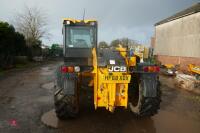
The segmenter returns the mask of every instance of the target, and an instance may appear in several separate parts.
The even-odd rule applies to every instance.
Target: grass
[[[4,74],[5,76],[7,72],[18,70],[22,70],[25,69],[39,66],[43,64],[45,64],[50,62],[52,61],[47,60],[46,61],[40,62],[36,62],[32,61],[34,62],[29,61],[21,63],[18,63],[14,65],[14,67],[8,69],[4,69],[0,68],[0,77],[4,76]],[[53,62],[56,60],[52,60]]]
[[[16,63],[15,68],[19,69],[17,68],[24,68],[28,66],[30,64],[28,63],[24,64],[17,64]]]
[[[3,75],[4,73],[4,71],[1,67],[0,69],[0,75]]]
[[[13,70],[18,70],[30,67],[36,65],[36,63],[31,62],[27,62],[25,63],[21,63],[15,64],[15,66],[11,68],[7,69],[4,69],[0,68],[0,76],[6,75],[4,74],[6,73]]]

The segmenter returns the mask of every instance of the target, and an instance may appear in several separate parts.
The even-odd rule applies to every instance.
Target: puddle
[[[42,102],[50,103],[48,102],[51,101],[53,99],[49,96],[44,96],[37,98],[37,101]]]
[[[143,133],[155,133],[156,129],[155,129],[153,120],[151,119],[141,119],[143,120],[137,119],[126,119],[128,120],[128,124],[127,121],[120,121],[118,116],[113,116],[113,114],[106,112],[102,112],[104,113],[99,116],[99,113],[94,111],[91,115],[89,114],[85,114],[84,116],[75,118],[75,119],[64,120],[62,121],[57,118],[56,114],[54,109],[42,115],[41,119],[42,123],[49,127],[57,129],[59,129],[63,132],[80,132],[87,133],[91,131],[94,132],[104,132],[108,130],[110,132],[115,132],[119,131],[119,127],[122,132],[132,133],[132,131],[137,131]],[[121,126],[117,125],[122,122],[124,124],[120,125],[122,124],[119,125]],[[125,120],[126,118],[128,116],[125,116]],[[107,116],[109,113],[109,117]],[[104,116],[104,117],[102,116],[103,114]]]
[[[41,72],[41,75],[45,76],[49,76],[53,74],[53,72],[49,71],[45,72]]]
[[[163,133],[168,133],[172,132],[176,133],[180,132],[178,133],[199,133],[200,129],[200,122],[190,118],[187,115],[183,116],[179,114],[172,112],[164,111],[160,111],[159,114],[153,117],[154,122],[156,126],[155,126],[157,130],[158,133],[162,132]]]
[[[40,74],[44,76],[54,75],[52,74],[55,72],[48,67],[42,67],[41,69],[41,73]]]
[[[10,104],[14,99],[14,97],[4,96],[0,98],[2,99],[1,100],[0,103],[5,104]]]
[[[49,67],[42,67],[41,69],[44,71],[48,71],[49,69]]]
[[[60,125],[59,124],[60,120],[57,118],[56,114],[54,109],[50,111],[45,113],[45,114],[42,115],[41,120],[45,125],[53,128],[58,128],[62,126]]]
[[[54,82],[48,82],[50,83],[46,83],[41,86],[41,88],[48,89],[50,90],[53,89],[54,86]]]
[[[127,113],[123,112],[118,113],[113,115],[114,114],[109,114],[108,118],[107,113],[103,112],[99,113],[95,111],[93,113],[87,114],[81,114],[85,116],[76,117],[75,119],[62,121],[58,119],[55,113],[55,110],[49,110],[51,111],[45,113],[41,118],[41,120],[46,126],[54,128],[59,129],[64,132],[82,132],[84,133],[92,131],[97,132],[106,132],[104,131],[113,132],[121,131],[123,133],[130,133],[134,132],[147,133],[168,133],[173,132],[188,133],[190,132],[195,133],[199,133],[200,129],[199,125],[200,125],[199,121],[195,121],[186,117],[181,116],[175,113],[170,112],[166,111],[162,111],[157,115],[151,118],[141,119],[137,119]]]
[[[167,86],[165,92],[164,90],[165,97],[163,97],[163,102],[158,114],[150,118],[142,119],[138,119],[133,116],[133,114],[126,110],[121,109],[117,110],[113,113],[108,113],[110,112],[100,109],[94,110],[93,103],[86,102],[86,95],[82,98],[85,99],[80,101],[80,114],[75,119],[71,119],[63,121],[59,120],[56,115],[54,109],[47,112],[41,117],[41,121],[46,125],[53,128],[58,128],[62,132],[79,132],[84,133],[93,132],[98,133],[107,132],[134,133],[132,132],[141,133],[199,133],[200,129],[200,115],[199,108],[199,104],[193,102],[194,100],[191,100],[187,97],[191,96],[196,102],[199,98],[196,94],[195,97],[188,93],[178,93],[178,91],[173,91],[176,89],[167,89]],[[49,84],[50,87],[53,84]]]

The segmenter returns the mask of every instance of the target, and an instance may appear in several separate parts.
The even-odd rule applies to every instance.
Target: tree
[[[51,50],[51,55],[55,57],[56,56],[62,56],[63,54],[63,48],[60,47],[59,44],[52,44],[51,48],[50,52]]]
[[[120,43],[120,39],[116,39],[112,41],[111,42],[110,46],[113,47],[118,47],[121,42]]]
[[[16,41],[15,46],[16,55],[21,56],[26,56],[27,54],[27,48],[25,38],[23,35],[18,32],[16,32],[15,35],[15,43]]]
[[[43,38],[48,38],[49,36],[47,25],[47,18],[44,12],[38,8],[33,8],[25,7],[25,9],[23,13],[18,13],[16,14],[16,18],[15,23],[17,31],[19,31],[21,33],[25,36],[26,42],[29,47],[35,45],[37,45],[39,40],[40,41]]]
[[[103,41],[101,41],[100,43],[99,41],[98,47],[101,48],[108,48],[109,47],[107,42]]]
[[[17,32],[15,32],[15,28],[11,25],[10,25],[6,22],[0,22],[0,67],[6,68],[12,66],[14,61],[14,56],[18,55],[22,55],[25,54],[26,48],[24,37],[23,35]]]
[[[113,47],[118,47],[120,45],[123,47],[134,47],[138,45],[139,45],[136,41],[128,38],[122,38],[120,39],[116,39],[112,41],[110,45]]]
[[[14,50],[14,46],[15,30],[13,26],[8,24],[9,23],[4,22],[0,22],[0,61],[1,67],[9,67],[7,66],[13,62],[13,58],[12,58],[15,52]]]

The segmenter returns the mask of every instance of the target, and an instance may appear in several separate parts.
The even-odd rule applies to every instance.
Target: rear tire
[[[58,118],[63,120],[66,119],[71,118],[75,118],[77,115],[79,111],[78,100],[78,96],[76,95],[70,95],[64,94],[63,89],[58,89],[54,95],[54,99],[55,109],[56,114]]]
[[[145,97],[143,94],[144,89],[143,88],[143,84],[145,84],[141,81],[139,81],[137,77],[133,78],[134,81],[132,82],[133,84],[129,90],[129,106],[132,113],[138,117],[148,117],[152,116],[156,114],[160,108],[161,96],[160,83],[161,82],[157,81],[157,93],[156,97]]]

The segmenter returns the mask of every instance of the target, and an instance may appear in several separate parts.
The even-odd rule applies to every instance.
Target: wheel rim
[[[131,111],[135,113],[139,113],[141,104],[142,94],[142,87],[140,82],[137,86],[137,88],[133,88],[137,90],[135,91],[131,94],[129,94],[130,96],[129,104]]]

